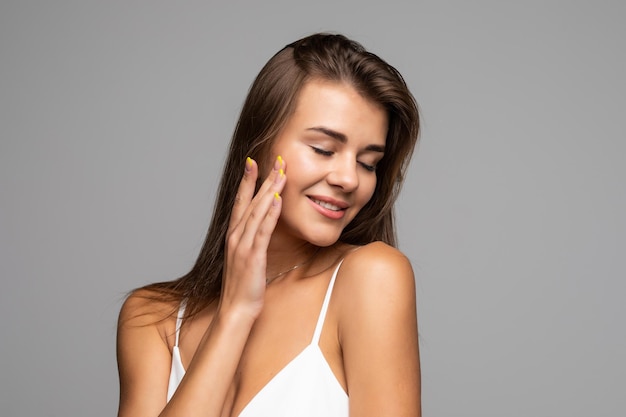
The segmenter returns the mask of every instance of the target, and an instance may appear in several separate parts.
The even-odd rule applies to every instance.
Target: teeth
[[[341,208],[337,206],[327,202],[319,201],[321,200],[312,199],[315,203],[325,208],[335,211],[340,211],[341,209]]]

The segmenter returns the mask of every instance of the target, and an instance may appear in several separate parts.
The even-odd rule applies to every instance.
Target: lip
[[[307,195],[309,201],[314,208],[321,214],[331,219],[337,220],[343,218],[345,214],[345,210],[350,206],[346,202],[338,200],[328,197],[324,196],[312,195]],[[319,201],[330,204],[339,208],[339,210],[333,210],[322,206],[315,201]]]

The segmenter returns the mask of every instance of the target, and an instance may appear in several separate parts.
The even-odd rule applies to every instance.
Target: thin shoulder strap
[[[319,344],[319,341],[324,323],[326,315],[332,292],[338,271],[343,261],[343,258],[339,263],[334,271],[327,290],[316,326],[311,344]]]
[[[183,300],[180,305],[177,316],[176,325],[175,342],[175,346],[178,347],[179,343],[180,328],[181,328],[185,310],[186,306],[186,302]]]

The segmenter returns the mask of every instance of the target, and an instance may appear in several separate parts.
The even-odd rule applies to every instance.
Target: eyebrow
[[[319,132],[336,140],[343,144],[347,143],[347,138],[345,134],[336,131],[322,126],[315,126],[317,127],[312,127],[305,130]],[[371,144],[365,147],[365,151],[371,151],[383,153],[385,152],[385,147],[380,145]]]

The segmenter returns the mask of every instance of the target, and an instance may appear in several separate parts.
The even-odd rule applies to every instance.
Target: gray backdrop
[[[625,64],[626,12],[625,2],[536,1],[444,2],[275,1],[269,2],[12,1],[2,0],[0,9],[0,415],[4,416],[114,416],[118,392],[114,345],[116,318],[125,291],[147,283],[185,274],[198,253],[208,222],[225,149],[248,86],[264,62],[283,45],[317,30],[343,31],[395,65],[404,75],[423,111],[423,136],[398,208],[401,247],[413,262],[417,279],[423,375],[423,407],[425,416],[619,416],[626,410],[624,303],[626,212],[624,112],[626,108]]]

